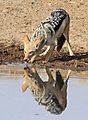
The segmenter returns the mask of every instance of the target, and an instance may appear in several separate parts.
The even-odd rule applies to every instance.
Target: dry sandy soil
[[[70,42],[73,50],[76,56],[74,57],[69,57],[68,55],[68,51],[66,45],[65,43],[65,45],[59,56],[55,53],[54,54],[51,60],[53,62],[51,62],[47,64],[50,68],[52,66],[63,67],[67,65],[74,69],[75,68],[81,68],[88,69],[88,0],[0,0],[0,63],[3,64],[7,62],[11,63],[12,62],[23,62],[23,45],[21,41],[22,38],[24,34],[28,34],[29,36],[30,37],[33,32],[36,28],[39,23],[46,18],[51,11],[56,9],[61,8],[65,9],[70,15],[71,20],[70,27]],[[36,61],[36,63],[41,63],[39,64],[43,65],[42,60],[39,62],[40,61]]]

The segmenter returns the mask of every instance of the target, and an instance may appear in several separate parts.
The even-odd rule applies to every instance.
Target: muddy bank
[[[50,62],[46,63],[44,63],[45,58],[42,57],[41,59],[40,57],[33,63],[40,66],[41,67],[48,66],[50,68],[54,68],[52,67],[57,68],[67,69],[76,70],[88,70],[88,52],[81,53],[77,52],[79,53],[75,53],[75,56],[69,56],[69,55],[66,51],[65,53],[65,49],[62,49],[60,53],[59,52],[59,56],[56,52],[57,51],[54,51],[52,56]],[[0,50],[0,64],[16,63],[23,63],[24,54],[23,52],[23,48],[20,48],[20,46],[11,45],[13,46],[9,46],[5,48],[1,47],[0,48],[3,48],[1,49]]]

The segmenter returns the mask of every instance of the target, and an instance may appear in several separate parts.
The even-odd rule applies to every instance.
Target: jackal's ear
[[[25,81],[22,85],[22,92],[25,92],[28,87]]]
[[[26,43],[30,42],[30,40],[28,36],[29,35],[24,35],[23,39],[22,37],[22,42]]]

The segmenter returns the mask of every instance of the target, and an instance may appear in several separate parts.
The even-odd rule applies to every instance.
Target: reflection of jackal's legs
[[[67,97],[66,96],[67,92],[66,94],[67,90],[66,92],[68,80],[71,73],[71,70],[69,68],[65,81],[64,79],[64,84],[62,88],[63,93],[65,96],[63,97]]]
[[[71,73],[71,70],[69,68],[66,78],[66,80],[67,82]]]
[[[61,85],[60,86],[60,90],[62,88],[64,84],[67,84],[71,71],[70,68],[67,73],[67,75],[65,79],[63,81],[63,79],[59,71],[56,71],[56,80],[57,84]]]
[[[49,69],[48,68],[47,66],[46,68],[46,72],[49,78],[48,77],[48,81],[54,81],[54,79]]]
[[[55,95],[59,103],[62,107],[63,111],[64,110],[67,104],[67,85],[70,74],[71,71],[69,69],[66,77],[64,80],[60,72],[59,71],[58,69],[56,72],[56,79],[54,79],[50,70],[46,67],[46,72],[48,76],[48,82],[46,84],[45,89],[47,89],[45,93],[45,95],[41,98],[44,99],[44,96],[45,96],[51,92],[52,92],[52,95]]]
[[[56,80],[57,84],[61,84],[59,85],[63,86],[64,82],[68,82],[69,77],[71,72],[70,68],[67,73],[66,79],[64,81],[62,77],[62,76],[59,71],[60,70],[56,71]],[[48,81],[55,81],[52,75],[52,74],[48,68],[46,66],[46,72],[49,78]]]
[[[59,71],[56,71],[56,87],[57,87],[61,90],[57,92],[59,92],[59,96],[57,96],[61,98],[58,98],[58,99],[64,110],[67,104],[67,85],[68,81],[71,71],[72,70],[68,70],[68,72],[65,80],[64,81]]]

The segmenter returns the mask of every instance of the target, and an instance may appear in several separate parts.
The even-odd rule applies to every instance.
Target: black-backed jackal
[[[35,60],[37,56],[44,56],[46,57],[46,61],[48,61],[49,60],[51,55],[52,55],[53,50],[56,48],[58,52],[59,52],[63,45],[65,41],[66,40],[67,40],[68,48],[70,55],[70,56],[74,55],[71,49],[71,47],[69,41],[69,31],[70,19],[69,15],[65,10],[61,9],[58,9],[54,11],[42,22],[41,23],[34,32],[31,38],[29,39],[27,35],[25,35],[23,39],[24,47],[24,52],[25,56],[24,59],[26,62],[30,61],[31,63]],[[43,52],[43,48],[46,46],[45,50]]]

